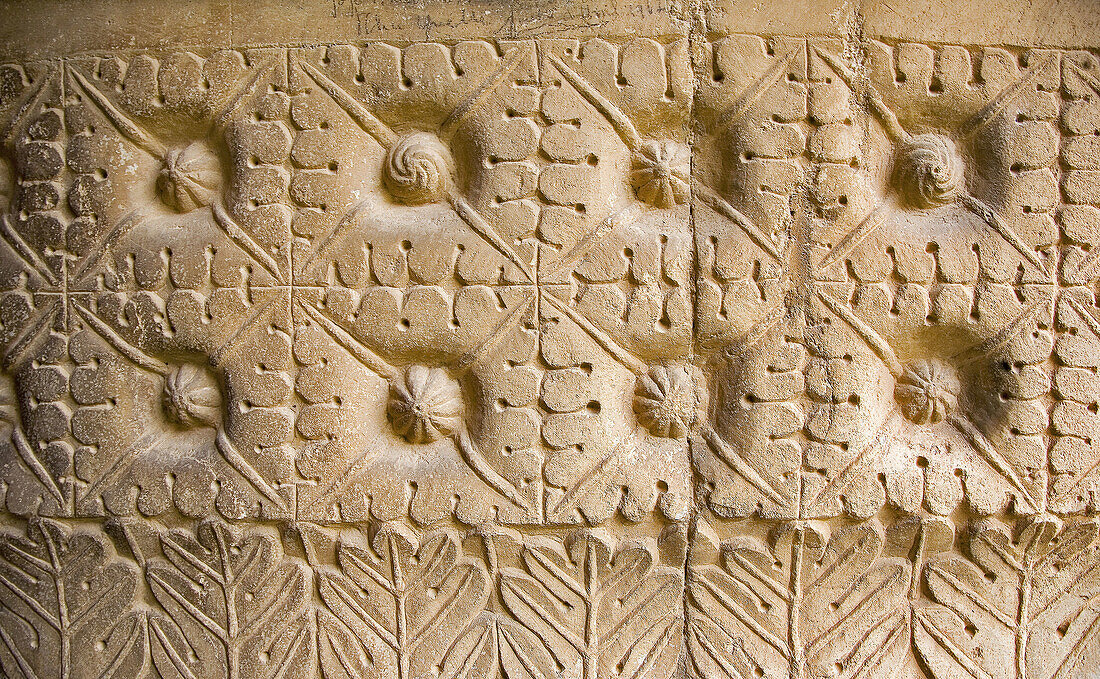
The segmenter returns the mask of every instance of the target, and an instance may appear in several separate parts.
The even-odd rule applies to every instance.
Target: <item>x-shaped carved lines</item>
[[[97,293],[91,284],[103,259],[124,235],[148,216],[146,210],[138,209],[127,214],[111,229],[98,239],[83,258],[74,258],[64,252],[60,279],[20,237],[4,216],[0,234],[23,259],[29,269],[47,282],[59,299],[15,342],[4,357],[5,368],[13,365],[38,335],[57,314],[64,314],[64,324],[67,329],[70,306],[91,330],[124,357],[140,368],[163,378],[169,375],[171,367],[127,341],[88,307],[72,298],[77,295],[91,298]],[[122,136],[155,159],[163,160],[168,150],[167,146],[124,113],[75,68],[65,63],[62,74],[107,119]],[[215,433],[215,446],[225,461],[281,512],[286,513],[289,509],[281,496],[243,456],[220,425]],[[213,211],[214,218],[232,241],[279,280],[280,273],[273,259],[233,222],[222,205],[214,204]],[[152,449],[162,437],[154,434],[146,436],[124,451],[77,499],[78,504],[91,499],[112,479],[119,477],[128,467],[125,463]],[[216,125],[224,126],[232,114],[274,66],[270,64],[256,70],[252,78],[236,89],[213,117]],[[52,494],[57,495],[56,484],[48,484]],[[75,270],[70,274],[70,259],[76,262]],[[29,446],[17,447],[22,454]]]
[[[983,201],[964,190],[958,195],[957,202],[982,220],[1029,263],[1047,279],[1053,275],[1049,268],[1015,231],[1005,223],[994,209]],[[968,137],[990,122],[1005,103],[1035,80],[1058,59],[1056,54],[1029,71],[1019,80],[999,93],[967,122],[962,125],[959,131],[963,137]],[[819,268],[824,269],[840,260],[868,236],[885,224],[890,205],[880,205],[830,250],[823,259]],[[874,88],[868,85],[865,94],[869,107],[881,124],[888,137],[896,144],[903,142],[911,136],[901,125],[897,117]],[[837,56],[814,46],[815,52],[840,78],[852,92],[860,91],[856,76]]]
[[[1046,498],[1036,498],[1023,483],[1010,464],[971,420],[967,416],[957,412],[948,413],[946,420],[964,436],[978,455],[1037,511],[1042,511]],[[905,368],[886,340],[847,306],[827,292],[819,289],[816,295],[832,313],[849,325],[883,363],[897,380],[905,373]],[[957,367],[965,366],[985,357],[1006,345],[1022,330],[1024,326],[1049,301],[1041,298],[1031,304],[993,336],[969,347],[951,357],[951,363]],[[891,411],[870,443],[834,478],[819,493],[813,504],[834,500],[847,485],[856,471],[881,444],[885,433],[898,414],[896,406]]]

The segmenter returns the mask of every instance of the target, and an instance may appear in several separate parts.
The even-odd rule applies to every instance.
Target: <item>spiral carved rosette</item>
[[[395,201],[409,205],[420,205],[442,201],[451,185],[452,163],[449,152],[438,138],[428,133],[413,133],[398,140],[387,152],[383,172],[383,180]]]
[[[896,150],[895,177],[897,189],[909,206],[921,209],[931,209],[953,203],[965,189],[965,167],[953,141],[940,134],[928,133],[913,136],[901,142]]]

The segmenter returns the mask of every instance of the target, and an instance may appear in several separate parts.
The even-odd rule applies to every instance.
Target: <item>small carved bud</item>
[[[704,381],[698,369],[690,365],[653,366],[646,375],[638,377],[634,399],[634,410],[641,424],[649,429],[652,435],[671,438],[683,438],[697,422],[704,407],[706,396]]]
[[[919,359],[910,363],[896,383],[894,394],[904,416],[911,421],[918,424],[939,423],[957,406],[961,385],[954,369],[947,364],[937,359]]]
[[[200,143],[194,143],[184,148],[171,149],[166,153],[157,182],[158,195],[165,204],[178,212],[185,213],[210,205],[214,201],[220,186],[222,173],[219,161],[210,150]]]
[[[221,419],[222,399],[220,390],[217,380],[210,370],[191,364],[184,364],[171,369],[165,377],[162,399],[167,416],[173,421],[188,427],[197,427],[202,426],[217,427]]]
[[[398,140],[388,151],[383,170],[383,180],[395,200],[408,205],[419,205],[441,201],[446,196],[451,179],[451,165],[450,154],[437,137],[427,133],[413,133]]]
[[[690,151],[682,144],[667,140],[662,141],[646,140],[633,155],[632,160],[631,182],[640,200],[660,208],[669,208],[685,202],[690,194]]]
[[[394,431],[412,443],[429,443],[450,435],[461,426],[462,403],[460,387],[443,369],[414,365],[408,369],[403,377],[396,377],[391,380],[389,401],[387,411]]]
[[[895,178],[899,192],[910,206],[921,209],[935,208],[949,204],[956,199],[964,187],[964,166],[953,142],[943,135],[930,133],[913,136],[901,143],[898,149],[895,170]]]

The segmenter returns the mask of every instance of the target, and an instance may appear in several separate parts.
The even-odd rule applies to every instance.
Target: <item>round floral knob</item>
[[[451,165],[450,154],[437,137],[427,133],[413,133],[398,140],[388,151],[383,170],[383,180],[395,200],[408,205],[419,205],[441,201],[445,197],[450,183]]]
[[[391,380],[387,412],[395,432],[412,443],[429,443],[450,435],[461,426],[462,402],[460,387],[443,369],[414,365],[409,368],[403,377],[396,377]]]
[[[184,364],[170,369],[165,377],[162,398],[164,409],[170,420],[188,427],[208,426],[217,427],[221,419],[222,401],[221,392],[216,378],[209,370],[190,364]]]
[[[639,199],[649,204],[662,208],[668,208],[686,201],[690,193],[690,152],[685,145],[669,140],[660,141],[646,140],[633,155],[632,162],[631,182]]]
[[[222,172],[219,161],[211,151],[202,144],[194,143],[186,147],[172,149],[167,152],[163,160],[163,165],[157,180],[157,188],[160,198],[166,205],[179,212],[184,213],[209,205],[215,200],[222,178]]]
[[[698,369],[690,365],[654,366],[646,374],[638,378],[634,399],[634,410],[641,424],[649,429],[652,435],[671,438],[681,438],[687,435],[699,418],[704,405],[706,394],[703,378]]]
[[[919,359],[909,364],[895,386],[894,395],[904,416],[911,421],[918,424],[936,423],[941,421],[957,406],[961,385],[954,369],[947,364],[937,359]]]
[[[957,198],[963,188],[964,176],[964,166],[953,142],[943,135],[930,133],[913,136],[901,143],[897,152],[895,174],[898,190],[909,205],[922,209],[929,209],[949,204]]]

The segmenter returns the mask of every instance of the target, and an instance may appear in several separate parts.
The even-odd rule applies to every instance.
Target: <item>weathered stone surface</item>
[[[614,678],[1070,679],[1100,676],[1100,24],[1092,1],[951,3],[587,2],[368,3],[356,1],[31,2],[0,1],[0,540],[0,675],[14,677]]]

